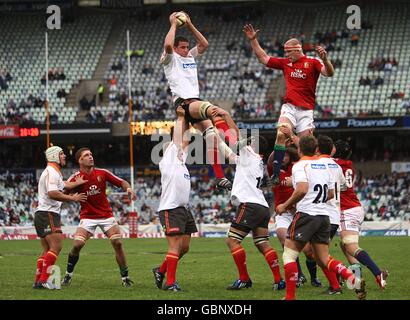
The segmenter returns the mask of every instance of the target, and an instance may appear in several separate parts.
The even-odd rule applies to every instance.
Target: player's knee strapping
[[[283,261],[284,265],[289,264],[287,263],[295,262],[299,255],[299,252],[295,250],[289,248],[285,246],[284,248],[283,257]]]
[[[78,235],[74,237],[75,242],[76,241],[79,241],[84,243],[86,242],[86,238],[84,236]]]
[[[213,146],[211,144],[211,147],[217,147],[224,157],[225,158],[229,158],[230,156],[233,152],[220,137],[219,137],[217,132],[213,126],[211,126],[204,130],[203,135],[204,138],[208,145],[210,142]]]
[[[254,237],[253,238],[254,244],[257,246],[267,242],[269,242],[269,236],[256,236]]]
[[[346,235],[348,236],[344,236],[341,241],[343,245],[356,244],[358,244],[359,240],[359,236],[357,235]]]
[[[246,234],[243,234],[238,232],[234,230],[231,230],[231,228],[228,232],[228,238],[236,240],[240,242],[244,241],[243,240],[246,236]]]
[[[123,238],[121,236],[121,234],[115,234],[109,237],[110,242],[111,241]]]
[[[200,104],[199,109],[200,118],[204,120],[211,118],[207,116],[207,110],[211,107],[213,106],[210,102],[206,101],[204,101]]]

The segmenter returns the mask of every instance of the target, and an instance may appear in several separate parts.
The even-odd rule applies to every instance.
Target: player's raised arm
[[[75,188],[80,185],[84,184],[87,180],[83,180],[85,179],[80,175],[79,175],[74,178],[74,182],[72,179],[68,179],[67,181],[64,181],[64,189],[65,191],[69,191]]]
[[[322,47],[318,46],[316,47],[316,51],[319,55],[324,65],[321,69],[321,74],[324,76],[328,77],[332,77],[334,74],[334,68],[332,64],[328,58],[326,50]]]
[[[264,64],[265,65],[267,64],[270,58],[268,54],[262,49],[257,39],[257,33],[261,30],[257,29],[256,32],[251,24],[247,24],[243,27],[243,31],[250,42],[254,52],[258,59],[260,63]]]
[[[173,49],[175,36],[177,25],[176,13],[175,12],[170,15],[169,19],[171,26],[165,38],[164,45],[164,49],[167,54],[171,54],[173,53]]]
[[[197,46],[198,54],[200,55],[204,53],[208,47],[208,42],[207,40],[202,34],[194,25],[191,20],[189,16],[185,11],[184,13],[187,18],[186,23],[186,27],[188,28],[195,38],[197,43],[196,48]]]

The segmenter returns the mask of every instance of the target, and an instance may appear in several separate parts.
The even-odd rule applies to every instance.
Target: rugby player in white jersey
[[[276,210],[277,215],[285,212],[296,204],[296,213],[291,224],[288,229],[287,238],[285,241],[283,260],[285,272],[286,290],[286,300],[294,300],[296,297],[296,283],[298,279],[298,270],[296,260],[299,254],[303,249],[307,242],[311,243],[313,251],[317,264],[322,268],[326,268],[341,275],[346,280],[348,280],[348,287],[352,289],[364,286],[364,282],[356,279],[352,272],[339,261],[329,258],[329,250],[330,224],[327,201],[334,197],[334,183],[333,176],[322,161],[315,155],[317,148],[317,140],[312,136],[304,136],[300,139],[298,150],[300,157],[300,161],[295,164],[292,169],[292,182],[294,187],[294,191],[291,197],[284,203],[279,205]]]
[[[165,233],[168,244],[168,250],[165,258],[161,266],[157,267],[152,270],[154,275],[156,285],[160,289],[172,291],[182,291],[176,279],[176,271],[178,262],[184,254],[188,252],[191,238],[191,234],[197,232],[197,228],[192,214],[187,208],[191,188],[190,175],[185,163],[187,155],[189,140],[184,140],[184,134],[188,129],[188,124],[185,119],[185,112],[182,107],[177,107],[177,119],[173,134],[173,141],[166,145],[163,157],[159,164],[159,168],[161,173],[161,184],[162,190],[159,208],[158,207],[159,217]],[[166,283],[162,285],[165,275],[167,278]]]
[[[239,131],[229,114],[221,108],[200,99],[196,59],[206,51],[208,47],[208,42],[204,36],[199,32],[192,22],[188,14],[184,13],[186,17],[185,27],[192,33],[197,43],[191,50],[188,38],[180,37],[176,37],[177,23],[177,13],[173,12],[169,18],[171,26],[164,42],[164,51],[161,57],[160,62],[164,69],[165,75],[167,79],[171,90],[174,107],[182,106],[185,111],[186,120],[202,133],[207,145],[207,155],[217,179],[217,187],[229,190],[232,188],[232,184],[225,176],[221,165],[219,159],[220,154],[226,155],[227,144],[218,136],[218,130],[223,134],[225,139],[231,148],[235,150],[244,146],[246,142],[238,142],[239,135]]]
[[[264,170],[263,155],[267,149],[267,140],[261,136],[255,136],[251,144],[240,150],[238,156],[232,153],[230,156],[230,161],[236,164],[236,169],[231,196],[232,203],[237,206],[237,211],[228,233],[228,237],[226,241],[238,270],[239,278],[233,282],[234,283],[226,288],[229,290],[238,290],[252,287],[252,282],[248,273],[246,265],[246,254],[244,249],[241,244],[243,239],[252,231],[253,240],[255,245],[264,257],[273,275],[273,290],[280,290],[285,288],[285,283],[281,276],[279,263],[277,253],[269,244],[269,234],[268,225],[270,218],[269,206],[265,198],[261,189],[262,181],[264,177]]]
[[[62,236],[60,211],[62,202],[77,201],[75,202],[85,201],[88,197],[83,193],[77,193],[70,195],[64,194],[63,190],[70,190],[81,184],[85,183],[85,179],[80,178],[72,182],[65,182],[61,172],[61,168],[66,165],[66,156],[61,148],[57,146],[52,146],[47,149],[45,153],[47,161],[47,166],[40,176],[38,187],[38,205],[35,212],[34,220],[34,224],[37,234],[40,238],[43,251],[37,260],[36,280],[32,288],[39,289],[43,288],[50,289],[54,289],[57,287],[47,281],[51,272],[51,268],[55,263],[62,248]]]

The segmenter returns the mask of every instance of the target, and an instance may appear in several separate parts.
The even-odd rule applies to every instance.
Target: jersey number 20
[[[316,184],[313,189],[314,191],[318,191],[318,194],[314,200],[313,203],[324,203],[327,201],[328,193],[328,185],[326,184],[322,185],[320,184]]]

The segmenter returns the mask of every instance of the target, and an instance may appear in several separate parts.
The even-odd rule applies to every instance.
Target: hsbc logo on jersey
[[[101,193],[101,191],[96,185],[92,185],[88,188],[90,189],[86,192],[87,196],[97,195]]]
[[[294,69],[296,70],[290,73],[291,77],[295,78],[306,79],[306,75],[303,71],[299,69]]]

